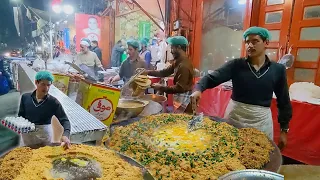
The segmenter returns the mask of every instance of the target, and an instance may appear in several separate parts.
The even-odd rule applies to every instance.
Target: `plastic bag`
[[[286,68],[287,69],[291,68],[293,65],[295,57],[291,54],[292,47],[290,47],[287,55],[286,53],[278,62],[279,64],[283,64]]]
[[[45,61],[41,59],[37,58],[33,63],[33,64],[32,68],[36,70],[41,70],[45,69]]]

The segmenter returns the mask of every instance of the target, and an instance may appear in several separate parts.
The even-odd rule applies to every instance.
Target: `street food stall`
[[[252,128],[242,128],[227,120],[215,117],[205,117],[200,121],[197,116],[182,114],[162,114],[158,112],[151,113],[157,106],[162,108],[160,99],[157,105],[146,106],[157,100],[150,94],[147,101],[146,95],[142,95],[143,99],[131,98],[122,96],[120,101],[115,94],[120,95],[120,90],[106,85],[99,85],[82,80],[79,87],[87,90],[96,89],[90,92],[97,95],[93,98],[101,100],[97,102],[82,101],[89,98],[82,98],[81,102],[85,102],[91,109],[99,111],[111,111],[111,106],[101,102],[112,93],[118,101],[115,111],[123,109],[131,113],[133,109],[140,109],[137,113],[123,120],[115,121],[105,118],[104,113],[96,114],[103,119],[96,118],[77,104],[54,86],[50,89],[50,93],[56,97],[64,107],[72,125],[71,140],[75,143],[81,143],[89,139],[91,142],[96,131],[107,131],[107,127],[102,123],[105,119],[111,131],[105,144],[108,150],[103,147],[95,147],[74,144],[70,150],[64,150],[54,144],[42,148],[34,147],[29,148],[25,147],[14,149],[4,156],[0,165],[0,172],[5,171],[0,177],[20,179],[38,177],[42,172],[50,171],[45,178],[61,178],[63,174],[68,179],[73,179],[80,176],[84,177],[107,178],[115,175],[105,169],[113,169],[119,179],[125,179],[131,177],[138,179],[172,179],[176,177],[187,179],[227,179],[231,177],[246,177],[251,176],[278,179],[284,179],[282,175],[278,174],[279,170],[285,174],[289,171],[287,167],[281,167],[282,161],[281,154],[276,144],[260,131]],[[19,81],[26,81],[21,86],[22,93],[33,87],[25,85],[33,81],[34,71],[30,68],[21,64],[19,68]],[[132,89],[144,93],[146,88],[150,85],[151,81],[147,76],[136,75],[129,85]],[[190,123],[195,120],[195,129],[189,129]],[[105,157],[112,158],[112,163],[107,165]],[[14,164],[12,169],[6,169],[8,163]],[[20,157],[24,157],[22,163],[16,163]],[[79,129],[80,126],[87,126],[88,130]],[[100,99],[99,91],[106,97]],[[83,93],[87,96],[91,96],[89,91]],[[100,126],[90,130],[95,124]],[[81,134],[87,138],[79,138]],[[44,166],[37,166],[40,162]],[[105,92],[106,88],[112,91]],[[102,138],[105,132],[98,137]],[[86,117],[84,122],[81,117]],[[14,171],[19,173],[11,173]]]
[[[61,178],[72,180],[79,178],[124,179],[142,179],[146,180],[159,179],[242,179],[250,177],[254,179],[282,179],[291,177],[301,179],[320,179],[318,167],[301,165],[283,165],[281,154],[307,164],[319,165],[320,160],[318,154],[320,149],[317,142],[317,123],[319,106],[308,102],[302,102],[292,99],[293,117],[291,121],[287,147],[281,153],[276,144],[279,137],[276,100],[273,98],[271,107],[274,124],[275,139],[270,139],[263,133],[256,129],[242,127],[222,118],[232,93],[230,86],[225,84],[203,92],[198,112],[193,115],[163,113],[167,105],[172,105],[172,97],[160,96],[156,94],[145,94],[151,83],[159,82],[160,79],[137,74],[126,84],[111,85],[83,76],[74,81],[74,75],[59,73],[55,74],[57,80],[49,93],[60,101],[71,123],[71,140],[73,144],[71,149],[65,150],[55,144],[44,147],[25,147],[17,148],[0,157],[0,179],[43,179]],[[167,32],[187,36],[191,43],[188,52],[195,66],[202,71],[214,70],[227,61],[244,54],[241,34],[243,29],[252,25],[263,26],[271,30],[274,36],[266,53],[274,59],[278,59],[288,52],[293,43],[292,52],[297,58],[292,68],[287,70],[290,84],[296,81],[306,81],[310,80],[319,85],[317,78],[319,47],[318,41],[301,32],[302,40],[297,40],[296,36],[286,42],[287,34],[295,34],[298,29],[304,28],[313,23],[320,24],[314,19],[308,21],[309,14],[303,15],[301,8],[320,5],[318,2],[281,0],[247,1],[188,0],[184,1],[167,1],[166,6],[166,17],[166,23],[176,27],[166,27]],[[28,92],[34,89],[34,79],[35,71],[23,64],[18,64],[18,77],[20,92]],[[91,146],[76,144],[91,141],[100,141],[105,137],[104,146]],[[75,101],[67,96],[71,92],[76,95]],[[298,27],[291,32],[287,28],[292,23],[292,27]],[[115,73],[111,71],[102,73],[105,81],[108,73]],[[292,13],[297,22],[289,21]],[[172,78],[167,79],[168,86],[172,84]],[[316,33],[308,29],[309,34]],[[296,5],[291,10],[287,8]],[[129,94],[125,88],[130,88]],[[132,1],[136,5],[138,1]],[[209,69],[201,70],[205,67]]]
[[[15,149],[6,154],[0,165],[1,178],[14,179],[29,179],[41,177],[50,178],[63,178],[73,180],[80,176],[85,177],[107,179],[113,177],[117,179],[143,179],[147,180],[158,179],[172,179],[176,178],[191,179],[216,179],[220,176],[225,180],[235,172],[242,174],[248,174],[244,169],[250,168],[263,169],[269,171],[256,171],[254,177],[260,177],[282,179],[284,177],[276,173],[281,165],[281,154],[275,143],[269,140],[266,135],[255,129],[239,129],[231,125],[228,121],[221,119],[212,119],[205,117],[203,121],[203,128],[188,131],[188,122],[192,116],[183,114],[159,114],[122,122],[111,126],[110,138],[106,144],[108,148],[82,145],[73,145],[68,151],[54,145],[43,147],[23,147]]]

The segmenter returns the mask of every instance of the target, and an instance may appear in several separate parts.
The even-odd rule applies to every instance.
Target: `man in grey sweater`
[[[122,45],[122,41],[120,39],[115,45],[112,50],[111,59],[111,67],[120,67],[121,63],[121,57],[125,50]]]

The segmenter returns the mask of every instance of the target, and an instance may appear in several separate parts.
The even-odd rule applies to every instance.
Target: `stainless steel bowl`
[[[115,114],[117,118],[122,117],[119,119],[133,118],[138,116],[144,109],[149,103],[149,101],[138,100],[134,99],[120,99],[117,107],[116,112]],[[134,107],[122,107],[118,105],[120,104],[124,104],[127,103],[134,103],[138,105]]]
[[[250,169],[246,169],[248,170],[244,170],[234,171],[229,173],[218,178],[218,180],[284,180],[284,176],[283,175],[268,171],[262,170]]]

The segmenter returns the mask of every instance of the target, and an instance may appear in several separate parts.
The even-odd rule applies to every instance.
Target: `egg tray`
[[[31,130],[24,130],[20,131],[22,130],[18,131],[20,130],[7,126],[9,125],[2,124],[3,126],[18,134],[25,134],[35,132],[37,131],[37,129]]]
[[[264,170],[274,172],[278,172],[282,163],[282,156],[280,151],[278,147],[275,143],[275,142],[270,140],[270,142],[274,148],[275,149],[271,152],[270,153],[270,161],[261,169]],[[135,117],[137,118],[132,118],[125,121],[121,121],[110,125],[110,137],[111,137],[116,127],[123,126],[127,126],[135,122],[139,121],[142,117]],[[210,120],[218,122],[224,122],[235,127],[239,129],[243,128],[245,127],[237,123],[235,123],[229,120],[220,118],[218,117],[207,116]],[[107,141],[106,140],[105,145],[108,149],[108,145],[109,141]]]

